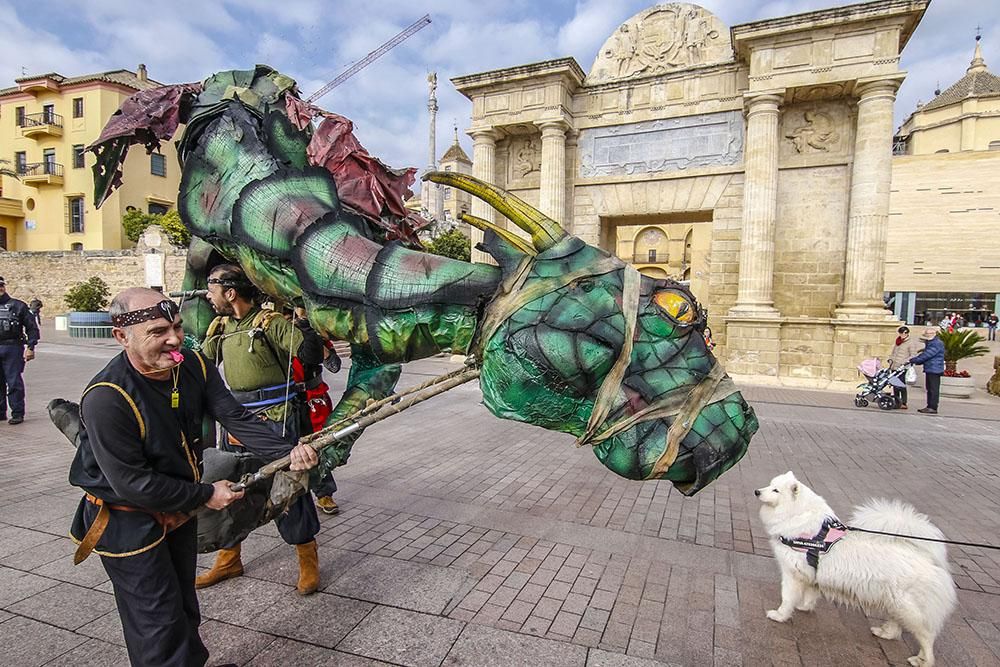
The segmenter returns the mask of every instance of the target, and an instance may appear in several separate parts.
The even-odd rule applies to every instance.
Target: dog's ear
[[[793,497],[797,497],[797,495],[799,491],[799,487],[798,483],[793,483],[790,488],[790,491]]]

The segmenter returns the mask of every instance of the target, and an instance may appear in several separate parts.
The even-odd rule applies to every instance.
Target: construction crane
[[[392,38],[350,66],[335,78],[307,98],[308,103],[314,102],[322,97],[364,68],[407,39],[431,23],[429,14],[422,17]]]

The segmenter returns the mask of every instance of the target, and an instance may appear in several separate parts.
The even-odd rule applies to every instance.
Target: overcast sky
[[[450,145],[456,121],[464,147],[471,154],[471,141],[463,134],[469,123],[470,103],[452,88],[449,77],[572,55],[587,72],[604,41],[618,25],[654,3],[644,0],[407,0],[176,0],[155,3],[126,0],[0,0],[0,87],[12,85],[16,76],[53,71],[69,76],[146,64],[151,78],[167,83],[201,80],[213,72],[266,63],[294,77],[307,95],[427,12],[433,23],[319,101],[321,106],[352,118],[359,138],[371,152],[392,165],[424,167],[427,163],[426,73],[436,70],[439,79],[438,156]],[[1000,0],[934,0],[903,54],[902,67],[910,73],[897,98],[897,126],[915,107],[918,100],[929,101],[938,82],[943,89],[963,76],[972,56],[976,26],[982,26],[984,57],[993,71],[1000,74]],[[830,0],[705,0],[699,3],[729,25],[843,4]]]

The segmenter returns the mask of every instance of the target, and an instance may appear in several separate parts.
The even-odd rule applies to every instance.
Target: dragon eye
[[[682,326],[689,326],[695,324],[699,317],[697,308],[687,297],[675,291],[665,290],[656,293],[653,297],[654,302],[662,309],[671,320]]]

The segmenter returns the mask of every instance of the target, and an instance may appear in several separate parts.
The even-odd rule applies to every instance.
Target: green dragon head
[[[704,337],[705,314],[686,287],[676,282],[642,276],[624,262],[566,233],[560,225],[513,195],[471,177],[450,172],[429,173],[429,180],[459,188],[485,200],[532,237],[530,242],[485,220],[463,215],[464,220],[487,231],[484,247],[498,262],[503,277],[497,297],[489,305],[471,347],[482,365],[481,385],[486,406],[498,416],[578,435],[580,445],[590,445],[601,462],[617,474],[633,479],[670,479],[687,495],[699,490],[741,459],[758,425],[757,418],[708,350]]]

